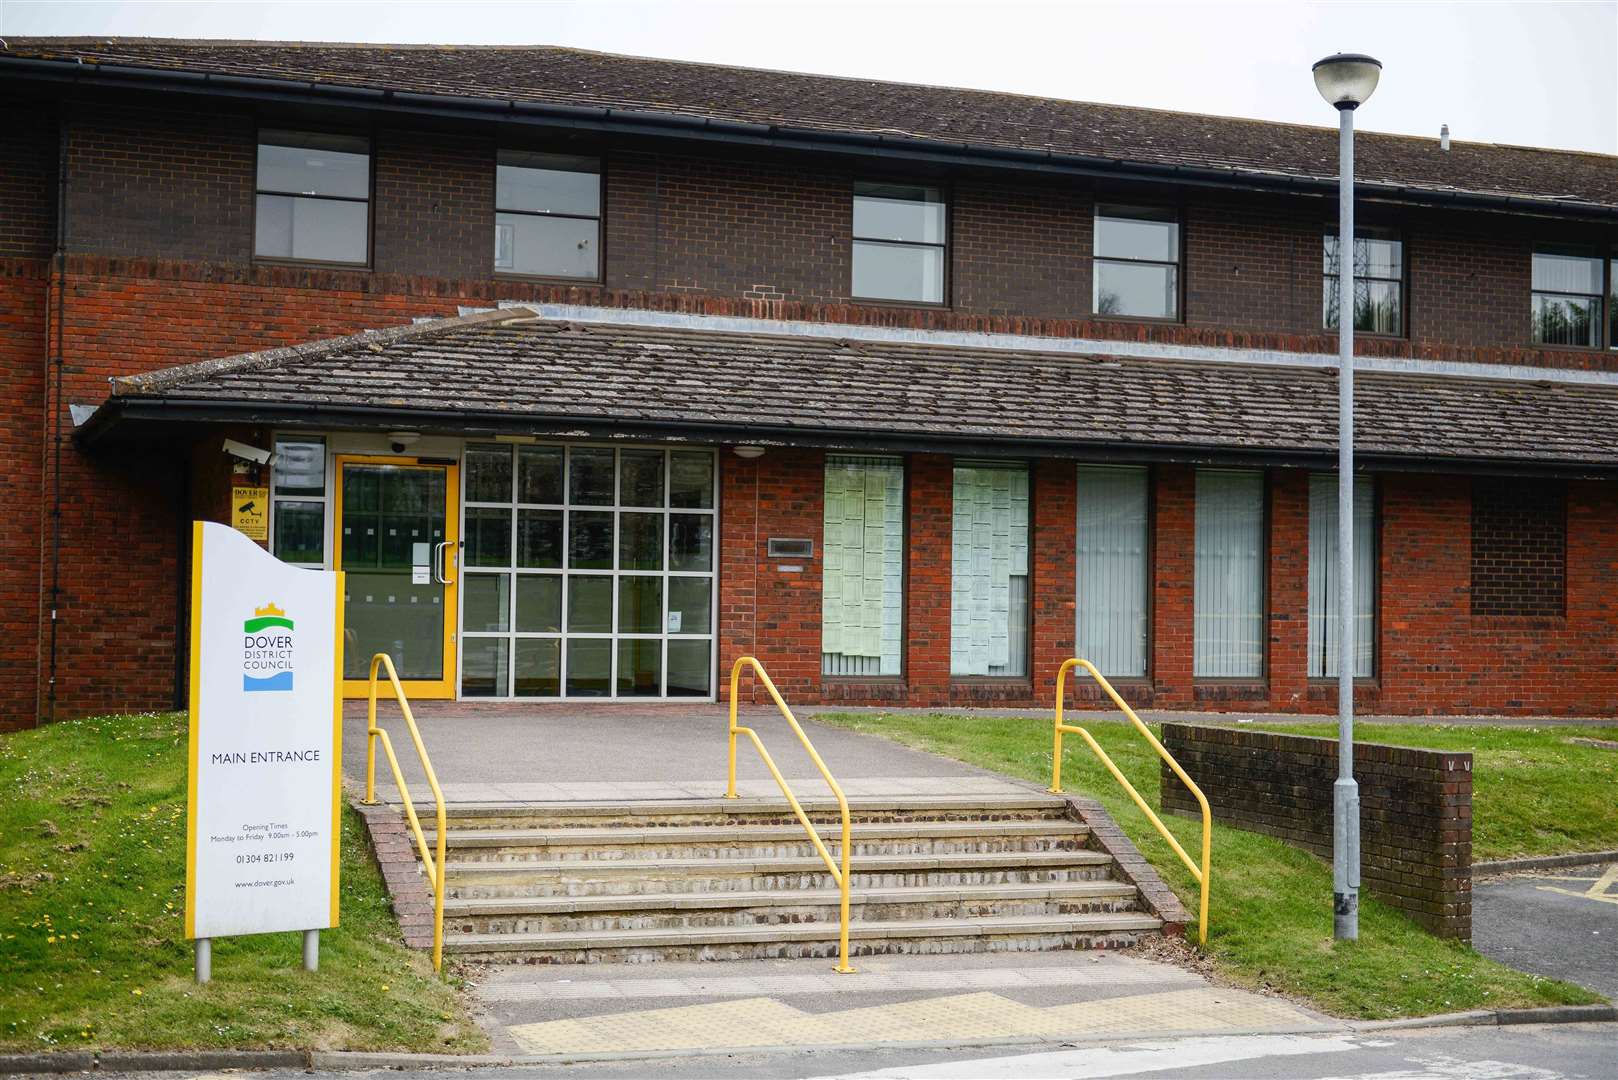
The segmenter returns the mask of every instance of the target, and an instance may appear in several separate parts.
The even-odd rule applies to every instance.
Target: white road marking
[[[1327,1080],[1566,1080],[1566,1074],[1536,1067],[1491,1060],[1464,1060],[1442,1055],[1429,1058],[1412,1057],[1420,1066],[1415,1069],[1402,1069],[1354,1074],[1322,1079]]]

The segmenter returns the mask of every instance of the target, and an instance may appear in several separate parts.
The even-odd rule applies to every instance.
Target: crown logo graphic
[[[255,617],[284,617],[285,611],[271,602],[262,607],[255,608],[254,613]]]

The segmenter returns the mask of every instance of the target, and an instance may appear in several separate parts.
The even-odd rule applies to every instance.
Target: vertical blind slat
[[[1195,508],[1194,653],[1193,674],[1198,677],[1258,678],[1263,675],[1263,474],[1259,471],[1199,469],[1196,474]]]
[[[1145,676],[1147,659],[1147,469],[1135,466],[1078,466],[1075,642],[1077,655],[1092,661],[1105,676]]]
[[[1339,669],[1337,661],[1338,619],[1338,499],[1336,473],[1313,473],[1310,477],[1309,589],[1308,602],[1308,677],[1336,677]],[[1354,489],[1354,531],[1355,677],[1364,678],[1373,675],[1375,566],[1374,489],[1370,478],[1356,478]]]

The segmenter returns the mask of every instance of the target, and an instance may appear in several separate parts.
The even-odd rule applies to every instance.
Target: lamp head
[[[1365,102],[1377,87],[1382,65],[1374,58],[1364,54],[1338,53],[1317,61],[1312,68],[1316,86],[1323,98],[1339,110],[1354,109]]]

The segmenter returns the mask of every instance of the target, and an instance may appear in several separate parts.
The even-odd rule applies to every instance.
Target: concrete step
[[[474,958],[566,963],[832,956],[837,953],[839,927],[836,920],[806,924],[508,934],[462,934],[445,936],[445,950]],[[1063,948],[1126,947],[1161,929],[1160,919],[1139,912],[861,922],[850,925],[851,950],[860,955],[903,952],[950,953],[990,951],[1040,951]]]
[[[837,921],[841,894],[834,888],[743,892],[646,894],[637,896],[459,899],[446,902],[445,933],[481,935],[771,925]],[[920,886],[853,890],[850,915],[854,922],[906,922],[924,920],[1138,911],[1139,897],[1134,885],[1108,880],[1015,885],[959,886]]]
[[[829,875],[818,855],[757,858],[635,860],[560,860],[513,863],[453,861],[446,864],[447,895],[460,899],[521,896],[587,896],[823,889]],[[851,866],[852,888],[861,890],[881,887],[1008,884],[1032,884],[1054,881],[1109,879],[1112,860],[1106,853],[1082,849],[1061,851],[875,855],[857,859]]]
[[[545,829],[450,829],[446,844],[454,860],[506,862],[538,861],[721,858],[808,856],[814,853],[801,824],[794,820],[786,824],[741,824]],[[1082,847],[1090,831],[1080,822],[1061,819],[1026,821],[959,820],[908,822],[862,822],[851,827],[852,853],[857,858],[873,855],[1056,850]],[[834,854],[841,835],[840,824],[817,823],[818,832]],[[436,832],[428,833],[428,843],[434,843]]]
[[[446,809],[451,830],[476,829],[599,827],[618,825],[631,827],[716,824],[771,824],[796,823],[789,806],[781,797],[743,797],[731,801],[724,798],[551,803],[455,803]],[[1046,820],[1066,817],[1068,808],[1062,798],[1030,790],[1024,793],[860,797],[848,799],[851,819],[864,822],[958,820]],[[812,819],[826,823],[839,820],[837,802],[829,796],[800,794],[800,803]],[[434,805],[418,803],[416,809],[424,825],[433,822]]]

